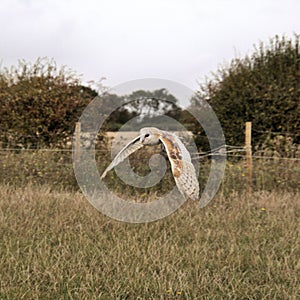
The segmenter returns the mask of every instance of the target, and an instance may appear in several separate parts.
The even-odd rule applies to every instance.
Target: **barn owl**
[[[144,146],[153,146],[162,143],[166,151],[171,165],[171,169],[178,189],[183,195],[194,200],[198,200],[199,190],[199,184],[194,166],[192,164],[190,155],[188,151],[177,135],[154,127],[147,127],[140,130],[140,135],[127,144],[115,157],[108,167],[106,168],[101,177],[103,180],[107,173],[125,159],[131,154]]]

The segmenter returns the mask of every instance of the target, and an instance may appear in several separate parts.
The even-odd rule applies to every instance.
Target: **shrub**
[[[65,67],[58,69],[54,61],[46,59],[38,59],[33,65],[24,61],[20,61],[18,66],[10,69],[5,69],[0,75],[0,113],[1,121],[0,136],[3,147],[9,147],[32,148],[65,144],[70,138],[74,130],[75,123],[88,103],[97,95],[95,91],[81,85],[79,78],[75,73]]]
[[[253,141],[255,145],[259,145],[263,143],[265,139],[264,131],[283,132],[289,135],[293,138],[295,143],[300,143],[300,121],[299,117],[300,101],[300,66],[299,35],[295,35],[295,39],[291,40],[284,37],[281,38],[277,36],[271,40],[268,46],[262,42],[252,55],[244,58],[237,58],[231,61],[230,65],[220,67],[213,77],[201,85],[197,95],[200,100],[205,99],[211,104],[217,115],[222,125],[226,138],[228,144],[236,145],[244,142],[243,130],[245,121],[252,121],[254,130],[253,133]]]

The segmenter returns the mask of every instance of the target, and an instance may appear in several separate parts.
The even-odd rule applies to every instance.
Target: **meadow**
[[[218,194],[205,208],[200,209],[197,203],[189,200],[173,214],[159,221],[143,224],[128,224],[111,219],[96,210],[80,192],[73,172],[71,152],[55,149],[5,151],[0,152],[0,268],[1,272],[0,289],[0,299],[300,299],[300,228],[299,224],[300,210],[300,179],[299,156],[293,154],[290,159],[281,159],[272,152],[255,153],[253,160],[253,173],[252,192],[248,190],[246,162],[238,156],[228,158],[225,175]],[[116,193],[131,201],[152,201],[158,195],[162,195],[173,187],[174,181],[169,169],[157,187],[142,191],[126,185],[111,172],[104,181]],[[147,165],[139,161],[150,159],[138,151],[132,158],[136,172],[142,175],[150,171]],[[199,178],[202,191],[211,163],[202,160]],[[96,158],[99,163],[99,170],[109,158],[100,154]],[[152,148],[148,155],[153,154]]]
[[[300,228],[299,224],[300,210],[300,192],[274,192],[260,191],[249,194],[244,192],[225,195],[220,192],[205,209],[199,209],[196,203],[188,201],[178,211],[163,219],[152,223],[142,224],[130,224],[118,222],[103,215],[92,207],[80,192],[76,191],[55,190],[46,184],[15,187],[8,184],[0,184],[0,212],[1,224],[0,239],[1,299],[300,299]]]

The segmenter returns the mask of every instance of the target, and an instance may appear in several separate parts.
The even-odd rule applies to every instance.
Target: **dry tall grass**
[[[300,194],[283,194],[262,192],[251,195],[240,195],[234,194],[229,197],[217,196],[210,205],[200,210],[195,203],[188,202],[174,214],[160,221],[141,225],[120,223],[104,216],[93,208],[80,193],[75,193],[52,191],[45,187],[12,188],[3,184],[0,188],[1,249],[0,263],[1,275],[0,299],[300,299],[300,247],[299,238]]]

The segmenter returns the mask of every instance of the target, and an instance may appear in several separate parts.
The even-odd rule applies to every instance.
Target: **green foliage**
[[[32,65],[24,61],[20,61],[18,67],[13,67],[10,69],[5,69],[0,75],[0,110],[1,122],[0,135],[3,146],[27,148],[31,147],[59,145],[69,140],[74,130],[75,121],[77,120],[86,106],[96,95],[94,91],[81,85],[78,76],[64,67],[58,69],[55,63],[46,59],[39,59]]]
[[[70,145],[76,122],[85,108],[96,96],[101,97],[101,103],[90,110],[90,119],[92,120],[100,115],[105,116],[106,120],[102,127],[102,131],[115,131],[138,115],[140,119],[147,120],[149,124],[153,124],[152,118],[163,114],[178,119],[181,111],[176,105],[177,99],[164,88],[152,91],[137,90],[127,95],[118,96],[103,89],[100,95],[89,87],[82,86],[80,79],[75,73],[65,67],[58,69],[54,61],[46,59],[37,59],[34,64],[24,61],[20,61],[18,66],[3,70],[0,74],[0,114],[1,120],[0,135],[1,147],[23,148],[60,147],[64,148]],[[86,124],[82,131],[88,131],[89,124]]]
[[[293,137],[295,143],[300,143],[300,121],[299,117],[300,103],[300,66],[299,35],[295,35],[295,40],[290,40],[284,37],[271,39],[269,45],[261,43],[252,55],[244,58],[236,58],[227,66],[220,67],[217,73],[213,74],[213,78],[201,85],[197,94],[198,98],[207,100],[213,108],[217,115],[222,125],[228,144],[236,145],[244,142],[243,128],[246,121],[252,121],[254,130],[253,135],[253,140],[254,144],[258,145],[263,143],[266,137],[261,131],[285,132]]]
[[[116,131],[129,120],[136,116],[136,112],[131,110],[130,112],[124,105],[124,96],[118,96],[117,94],[105,93],[101,96],[101,106],[100,110],[106,114],[106,119],[102,127],[103,131]],[[110,112],[109,116],[106,112]]]
[[[138,90],[133,92],[126,97],[126,101],[131,101],[130,104],[126,105],[127,109],[132,110],[142,117],[152,117],[163,114],[167,114],[178,109],[176,105],[178,101],[173,95],[169,93],[166,89],[162,88],[157,90],[152,91]]]
[[[125,124],[133,118],[138,116],[139,120],[143,122],[144,126],[153,126],[154,123],[158,127],[160,127],[160,123],[159,116],[166,115],[178,120],[180,118],[181,110],[177,105],[178,100],[164,88],[152,91],[142,90],[137,90],[127,95],[120,96],[107,93],[101,96],[103,105],[105,110],[113,105],[118,104],[119,108],[113,111],[106,121],[103,127],[106,131],[117,131],[121,126]],[[136,130],[136,128],[131,128],[128,124],[128,129]]]

